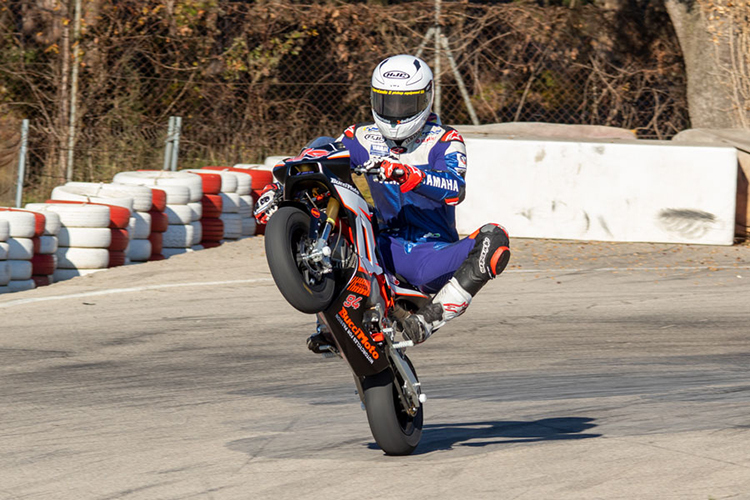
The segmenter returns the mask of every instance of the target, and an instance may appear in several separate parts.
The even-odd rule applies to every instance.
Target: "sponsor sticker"
[[[313,208],[311,211],[311,214],[316,218],[320,218],[320,212],[317,208]]]
[[[353,294],[349,294],[343,304],[344,307],[348,308],[359,309],[362,298],[361,296],[357,296]]]
[[[379,134],[365,134],[363,139],[370,141],[370,142],[383,143],[385,142],[385,139]]]
[[[375,360],[379,359],[379,354],[375,345],[363,330],[356,325],[350,317],[346,308],[344,306],[337,315],[337,319],[346,332],[368,361],[372,364]]]
[[[384,72],[383,77],[387,78],[396,79],[408,79],[412,76],[405,72],[401,71],[389,71],[385,73]]]
[[[359,276],[355,276],[350,283],[347,289],[348,291],[366,296],[370,296],[371,288],[370,282],[366,279]]]

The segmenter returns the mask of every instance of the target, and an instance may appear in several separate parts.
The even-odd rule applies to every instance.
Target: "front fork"
[[[315,242],[310,252],[301,254],[304,264],[312,271],[321,274],[326,274],[332,271],[332,267],[330,257],[332,253],[332,249],[328,245],[328,239],[336,224],[340,207],[339,201],[333,197],[330,197],[326,209],[326,220],[322,232],[318,236],[319,224],[311,224],[310,229],[309,238]]]

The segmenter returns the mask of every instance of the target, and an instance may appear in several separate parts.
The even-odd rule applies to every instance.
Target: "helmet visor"
[[[420,113],[426,109],[430,103],[430,89],[424,89],[411,91],[387,90],[378,89],[372,86],[371,91],[371,103],[374,112],[384,119],[393,121],[406,119],[414,116]]]

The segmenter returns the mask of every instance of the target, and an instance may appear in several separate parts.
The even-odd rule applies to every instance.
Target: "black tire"
[[[293,307],[302,312],[312,314],[320,312],[328,308],[334,297],[335,282],[332,273],[325,274],[313,284],[308,283],[306,279],[308,271],[298,261],[299,246],[301,241],[308,237],[310,224],[309,215],[302,210],[295,207],[286,206],[278,209],[270,219],[267,225],[265,235],[265,247],[268,264],[275,282],[284,297]]]
[[[400,405],[392,371],[388,369],[376,375],[365,377],[363,381],[363,387],[366,411],[371,431],[376,442],[387,455],[409,455],[415,450],[421,438],[423,422],[423,408],[421,402],[416,416],[410,417]]]

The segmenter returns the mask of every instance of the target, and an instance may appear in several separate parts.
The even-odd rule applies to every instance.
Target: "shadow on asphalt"
[[[440,424],[428,424],[424,426],[421,442],[413,454],[417,455],[438,451],[451,450],[454,446],[479,447],[517,443],[530,443],[544,441],[584,439],[600,437],[601,434],[584,432],[596,427],[592,418],[570,417],[559,417],[526,422],[520,421],[490,421]],[[375,443],[369,443],[369,449],[380,449]]]

